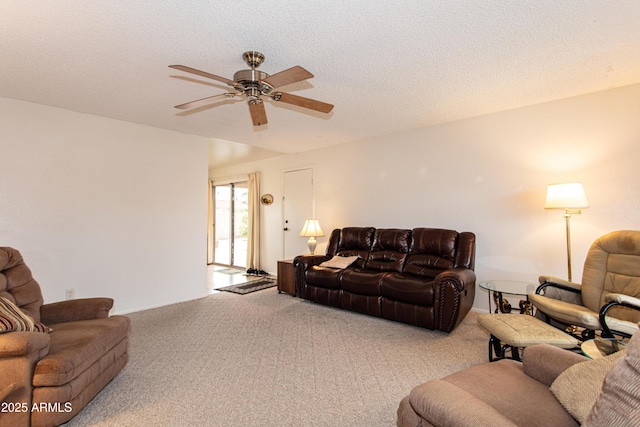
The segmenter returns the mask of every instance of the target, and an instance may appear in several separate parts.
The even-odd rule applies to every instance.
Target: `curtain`
[[[248,230],[247,253],[247,269],[251,269],[260,270],[260,188],[259,184],[260,178],[260,173],[249,173],[248,184]]]
[[[209,180],[208,183],[208,213],[207,236],[207,263],[211,265],[214,261],[213,256],[213,245],[214,236],[213,221],[214,216],[213,205],[213,182]]]

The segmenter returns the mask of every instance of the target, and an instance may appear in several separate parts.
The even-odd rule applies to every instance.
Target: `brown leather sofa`
[[[350,227],[332,230],[325,255],[301,255],[294,259],[297,296],[315,302],[431,329],[450,332],[461,322],[473,305],[476,279],[474,271],[475,237],[474,233],[432,228],[398,229],[378,229],[371,227]],[[358,256],[357,260],[348,268],[332,268],[319,265],[335,256],[345,257]]]
[[[0,334],[0,401],[4,410],[0,412],[0,426],[55,426],[66,422],[78,413],[108,383],[122,370],[128,360],[130,321],[126,316],[108,316],[114,300],[107,298],[94,298],[63,301],[44,305],[40,288],[18,250],[0,246],[0,296],[10,301],[35,321],[42,323],[53,331],[49,333],[30,331],[11,331]]]

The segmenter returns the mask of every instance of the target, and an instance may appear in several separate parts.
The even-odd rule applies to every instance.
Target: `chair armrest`
[[[87,298],[85,299],[76,299],[63,301],[42,305],[40,310],[41,318],[41,322],[45,324],[52,324],[74,321],[96,319],[108,317],[109,312],[113,305],[113,299],[109,298]]]
[[[602,331],[601,336],[604,338],[610,338],[614,337],[612,329],[624,336],[632,336],[637,330],[637,325],[633,322],[629,322],[621,319],[611,318],[607,316],[607,312],[612,308],[617,306],[621,306],[640,311],[640,299],[628,295],[613,293],[605,296],[606,304],[601,307],[599,314],[599,321],[602,327]]]
[[[623,305],[640,310],[640,299],[628,295],[622,294],[613,293],[605,296],[605,302],[615,302],[621,305]]]
[[[397,411],[399,427],[422,425],[427,426],[459,426],[492,427],[496,426],[507,427],[517,427],[514,423],[490,404],[481,400],[463,388],[444,379],[434,379],[414,387],[410,393],[407,400],[403,401]]]
[[[536,344],[525,349],[523,356],[523,371],[530,377],[548,386],[550,386],[557,377],[561,373],[574,364],[590,360],[579,354],[547,344]]]
[[[30,420],[31,412],[28,406],[32,403],[33,387],[33,375],[36,363],[45,357],[49,352],[50,338],[49,334],[40,332],[10,332],[0,334],[0,402],[10,402],[21,405],[27,405],[27,409],[22,407],[18,410],[0,410],[0,426],[26,426],[31,425]]]
[[[0,335],[0,359],[7,358],[14,358],[29,355],[33,353],[42,352],[46,355],[47,354],[50,341],[50,337],[47,333],[37,332],[9,332]]]
[[[557,277],[549,276],[540,276],[539,279],[540,286],[536,290],[535,294],[541,294],[542,290],[547,287],[552,287],[565,290],[576,293],[581,293],[582,284],[572,282]]]

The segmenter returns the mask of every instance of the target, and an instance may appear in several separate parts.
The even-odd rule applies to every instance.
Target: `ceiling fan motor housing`
[[[261,93],[266,94],[270,92],[273,88],[265,83],[261,81],[269,76],[269,74],[258,70],[252,69],[248,69],[246,70],[241,70],[235,73],[233,80],[238,83],[246,89],[251,87],[258,88]]]

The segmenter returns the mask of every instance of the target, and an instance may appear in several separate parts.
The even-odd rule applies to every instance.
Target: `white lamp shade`
[[[313,219],[306,220],[302,230],[299,235],[303,237],[318,237],[324,236],[324,234],[317,219]]]
[[[546,196],[545,209],[581,209],[589,207],[585,192],[582,183],[570,183],[568,184],[554,184],[548,186]]]

